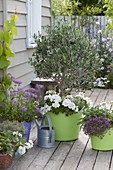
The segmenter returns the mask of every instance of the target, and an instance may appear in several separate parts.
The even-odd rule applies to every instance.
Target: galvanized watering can
[[[36,119],[37,129],[37,145],[41,147],[48,148],[54,147],[55,145],[55,134],[54,129],[51,122],[49,115],[46,115],[42,118],[40,126],[38,122]],[[49,124],[45,124],[45,119],[47,119],[48,123]]]

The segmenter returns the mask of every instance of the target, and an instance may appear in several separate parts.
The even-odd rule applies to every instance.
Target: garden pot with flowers
[[[92,149],[105,151],[108,150],[113,150],[113,111],[111,111],[106,107],[106,103],[102,103],[102,104],[90,108],[86,108],[83,112],[83,116],[84,115],[82,119],[82,124],[83,130],[85,134],[90,136],[91,139]]]
[[[13,76],[9,76],[13,82],[12,87],[9,88],[9,91],[7,97],[4,101],[2,106],[1,107],[0,117],[1,117],[5,120],[15,121],[14,120],[21,122],[24,122],[25,128],[26,126],[27,131],[25,135],[22,136],[25,137],[26,137],[26,141],[28,142],[30,133],[31,125],[31,123],[34,119],[35,121],[35,117],[37,114],[37,109],[39,112],[38,106],[38,102],[40,97],[40,88],[42,88],[42,86],[36,85],[36,88],[32,88],[24,89],[19,86],[23,83],[19,80],[15,80],[17,79]]]
[[[13,160],[14,155],[15,157],[15,152],[19,152],[17,153],[21,155],[23,154],[29,149],[33,146],[32,144],[31,146],[30,142],[28,143],[26,143],[25,139],[22,138],[22,133],[25,132],[25,129],[22,123],[20,123],[17,121],[12,121],[14,122],[8,121],[3,121],[0,125],[0,169],[3,170],[4,170],[10,166]]]
[[[66,97],[61,97],[60,95],[53,91],[48,91],[45,96],[44,99],[44,107],[41,108],[42,114],[49,114],[50,117],[54,128],[55,128],[55,140],[58,141],[68,141],[77,139],[79,135],[80,127],[78,124],[78,123],[80,120],[82,113],[82,109],[89,106],[89,98],[85,98],[82,92],[80,94],[73,97],[70,95],[64,96]]]

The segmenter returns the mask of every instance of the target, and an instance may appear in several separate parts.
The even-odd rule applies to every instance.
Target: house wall
[[[3,27],[3,2],[4,1],[0,0],[0,31]]]
[[[33,69],[28,62],[28,58],[32,56],[33,50],[33,48],[28,49],[26,43],[27,25],[27,19],[26,21],[27,15],[27,11],[26,4],[27,0],[6,0],[7,2],[7,19],[9,19],[11,14],[15,12],[15,10],[18,16],[17,26],[18,30],[18,34],[14,39],[14,41],[12,45],[11,44],[11,48],[15,53],[15,57],[11,59],[10,58],[11,64],[9,67],[8,72],[15,76],[18,80],[19,79],[23,81],[23,87],[27,87],[30,84],[31,80],[35,78],[36,77],[34,73]],[[50,0],[42,0],[42,26],[49,25],[51,25],[51,11],[50,7],[51,5]],[[2,19],[2,8],[1,3],[2,5],[2,0],[0,0],[0,25],[1,27],[3,22]],[[44,35],[45,33],[42,27],[42,34]]]

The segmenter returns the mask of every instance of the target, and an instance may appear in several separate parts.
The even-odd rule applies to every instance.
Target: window
[[[28,48],[32,48],[36,46],[36,43],[35,45],[33,37],[34,33],[38,33],[38,30],[41,34],[41,0],[27,0],[27,9],[28,13],[27,20],[27,46]]]

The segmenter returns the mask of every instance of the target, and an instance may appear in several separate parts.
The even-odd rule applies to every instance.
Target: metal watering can
[[[36,119],[37,129],[37,145],[44,148],[50,148],[55,146],[55,134],[54,129],[51,122],[49,115],[46,115],[42,118],[40,126],[38,122]],[[49,124],[45,124],[45,119],[47,119],[48,123]]]

